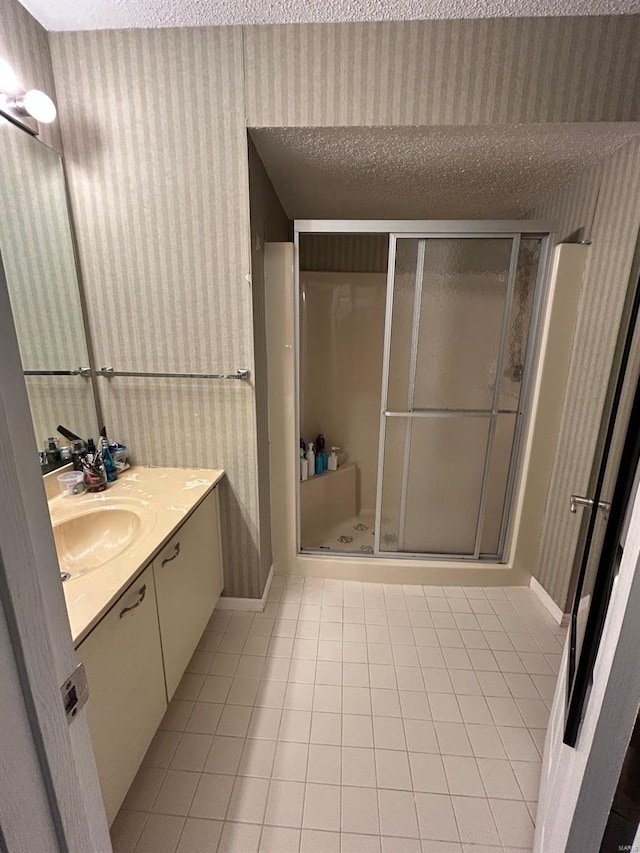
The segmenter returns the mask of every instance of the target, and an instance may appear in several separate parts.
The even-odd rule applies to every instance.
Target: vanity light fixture
[[[32,89],[25,92],[20,86],[13,70],[5,60],[0,59],[0,114],[35,136],[39,134],[38,123],[50,123],[55,120],[57,113],[55,105],[49,96],[40,90]]]

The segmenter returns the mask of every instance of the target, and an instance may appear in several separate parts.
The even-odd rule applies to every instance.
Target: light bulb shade
[[[19,91],[21,87],[13,70],[7,61],[3,59],[0,59],[0,92],[4,92],[8,95],[12,95]]]
[[[44,123],[50,123],[55,120],[57,113],[55,105],[49,96],[43,92],[38,90],[33,89],[26,92],[23,99],[22,104],[23,108],[34,118],[39,122]]]

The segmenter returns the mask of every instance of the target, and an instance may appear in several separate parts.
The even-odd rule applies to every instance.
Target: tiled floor
[[[403,853],[513,853],[531,849],[541,755],[563,635],[528,589],[404,587],[313,579],[275,578],[264,614],[216,611],[112,829],[115,853]]]

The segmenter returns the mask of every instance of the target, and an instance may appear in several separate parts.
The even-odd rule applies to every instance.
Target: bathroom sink
[[[122,553],[138,536],[143,526],[141,511],[136,507],[112,505],[102,505],[95,508],[54,521],[53,528],[55,544],[61,571],[69,573],[72,577],[92,571],[102,566]]]

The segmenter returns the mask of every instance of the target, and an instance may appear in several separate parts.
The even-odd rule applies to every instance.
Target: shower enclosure
[[[296,246],[307,233],[388,233],[389,244],[379,423],[371,426],[379,431],[373,555],[493,562],[505,561],[532,375],[536,357],[537,327],[544,295],[543,285],[550,239],[543,224],[532,222],[405,222],[296,222]],[[301,550],[314,551],[298,538]]]

